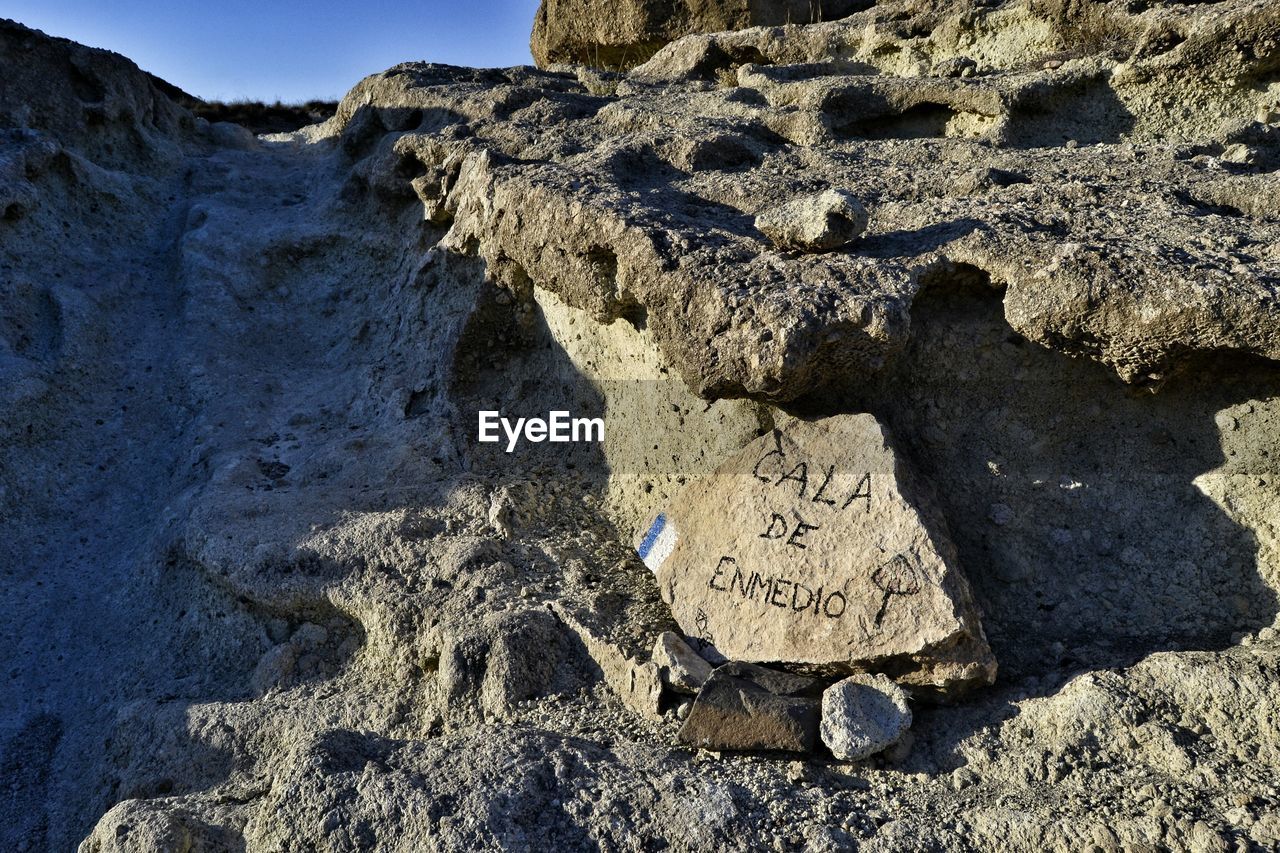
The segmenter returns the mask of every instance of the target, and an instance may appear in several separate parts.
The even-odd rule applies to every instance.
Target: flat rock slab
[[[895,744],[910,727],[912,719],[906,693],[890,679],[880,674],[858,674],[843,680],[824,691],[822,700],[821,739],[835,757],[851,761],[863,759],[882,751]]]
[[[995,664],[943,521],[918,482],[892,448],[885,430],[872,415],[860,414],[791,423],[758,439],[700,481],[693,483],[654,521],[637,546],[643,560],[657,575],[661,591],[684,633],[731,660],[807,664],[837,672],[879,669],[924,692],[950,693],[994,680]]]
[[[716,668],[704,685],[677,736],[682,743],[713,750],[810,752],[817,742],[822,684],[819,680],[775,671],[748,663],[732,662]]]

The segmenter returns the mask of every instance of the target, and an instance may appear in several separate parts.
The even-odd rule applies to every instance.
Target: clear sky
[[[4,0],[0,14],[47,33],[124,54],[144,69],[201,98],[221,100],[238,99],[300,101],[316,98],[336,100],[361,78],[403,61],[420,60],[483,67],[530,64],[528,41],[538,0],[369,0],[343,3],[338,0],[205,0],[197,3],[169,0]]]

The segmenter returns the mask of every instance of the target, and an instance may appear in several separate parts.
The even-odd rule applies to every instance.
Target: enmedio
[[[534,443],[546,441],[554,443],[581,442],[602,442],[604,438],[604,422],[602,418],[575,418],[567,411],[555,410],[548,412],[548,418],[518,418],[513,422],[494,410],[481,410],[478,414],[478,441],[485,443],[495,443],[501,440],[500,432],[505,434],[507,442],[505,452],[512,452],[521,439]]]

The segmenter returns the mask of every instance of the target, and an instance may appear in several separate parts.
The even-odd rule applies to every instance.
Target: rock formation
[[[530,46],[538,65],[572,63],[621,70],[641,64],[667,43],[691,33],[709,33],[758,26],[776,26],[838,19],[870,5],[869,0],[652,0],[633,2],[602,2],[598,0],[544,0],[537,11]]]
[[[600,849],[1265,849],[1280,844],[1280,598],[1280,216],[1280,10],[1265,0],[1181,3],[938,2],[890,0],[840,20],[686,35],[624,75],[599,68],[474,70],[410,62],[358,82],[327,123],[273,138],[195,119],[128,60],[3,23],[0,34],[0,541],[4,716],[0,723],[0,849],[109,851],[191,849]],[[950,705],[916,704],[912,731],[888,751],[853,765],[820,752],[805,761],[701,752],[677,741],[696,711],[663,683],[654,640],[680,627],[630,542],[687,487],[787,423],[870,413],[933,496],[1000,671],[995,684]],[[865,232],[826,252],[780,247],[755,225],[762,212],[830,190],[848,191],[869,214]],[[604,441],[512,452],[474,441],[479,409],[532,417],[558,408],[607,419]]]

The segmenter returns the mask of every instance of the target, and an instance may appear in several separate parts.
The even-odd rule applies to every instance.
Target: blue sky
[[[538,0],[367,0],[359,3],[330,0],[208,0],[198,3],[146,0],[5,0],[0,14],[50,34],[122,53],[143,68],[202,98],[300,101],[315,98],[337,99],[364,76],[403,61],[422,60],[483,67],[531,64],[528,41]]]

